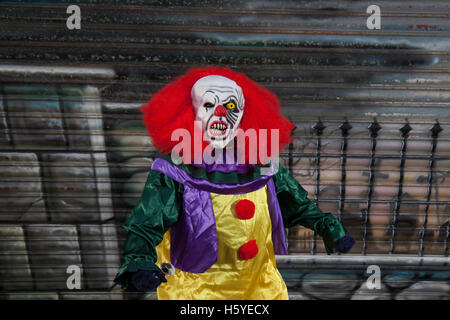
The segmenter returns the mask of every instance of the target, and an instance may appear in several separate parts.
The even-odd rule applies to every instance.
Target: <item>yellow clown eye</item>
[[[234,109],[236,106],[234,102],[232,100],[230,103],[229,101],[226,105],[227,108],[230,109]]]

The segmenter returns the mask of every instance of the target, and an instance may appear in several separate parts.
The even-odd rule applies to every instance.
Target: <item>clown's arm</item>
[[[301,225],[313,230],[323,238],[324,243],[327,253],[331,254],[339,251],[345,253],[349,251],[355,242],[353,238],[346,230],[339,220],[330,213],[323,213],[307,196],[307,192],[288,171],[280,165],[278,171],[273,177],[274,182],[281,211],[283,216],[284,226],[288,228],[298,225]]]
[[[159,267],[155,264],[157,260],[156,247],[162,240],[164,234],[178,219],[181,203],[181,199],[183,191],[183,186],[158,171],[151,170],[149,174],[143,191],[140,199],[123,225],[128,234],[124,249],[124,263],[120,268],[114,282],[121,285],[124,289],[136,289],[140,291],[145,291],[154,289],[161,281],[166,281],[162,272]]]

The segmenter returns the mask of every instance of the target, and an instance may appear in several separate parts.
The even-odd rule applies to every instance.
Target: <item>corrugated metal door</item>
[[[245,73],[280,96],[284,113],[296,126],[294,143],[283,152],[282,160],[323,210],[335,213],[358,240],[352,253],[360,255],[400,254],[447,257],[449,234],[450,117],[449,98],[450,40],[449,5],[447,1],[377,1],[381,11],[381,30],[368,30],[367,25],[369,1],[152,1],[126,0],[120,1],[0,1],[0,265],[0,286],[4,297],[22,297],[34,292],[48,298],[71,298],[77,295],[66,288],[67,265],[82,266],[84,290],[95,292],[109,289],[118,266],[125,235],[120,226],[139,197],[154,153],[137,109],[171,79],[195,65],[224,65]],[[325,252],[320,240],[304,228],[289,229],[289,249],[291,253],[315,254],[319,256]],[[68,5],[77,4],[81,10],[81,30],[69,30],[66,25]],[[116,290],[110,297],[122,297]]]

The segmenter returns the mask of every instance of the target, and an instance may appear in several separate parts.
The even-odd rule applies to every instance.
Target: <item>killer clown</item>
[[[323,212],[308,198],[305,190],[289,172],[275,161],[269,162],[254,147],[271,149],[273,141],[270,133],[277,129],[277,153],[290,142],[293,125],[281,115],[277,97],[242,74],[226,68],[205,67],[192,69],[156,93],[148,103],[142,106],[143,120],[153,144],[160,152],[153,162],[142,194],[123,226],[128,232],[124,250],[124,260],[114,281],[129,290],[148,291],[157,289],[158,299],[220,299],[224,300],[289,299],[286,285],[276,266],[275,254],[288,254],[284,229],[299,225],[312,229],[323,239],[327,253],[348,252],[354,244],[354,240],[333,214]],[[196,162],[184,150],[182,163],[174,161],[171,154],[178,141],[173,141],[172,133],[180,128],[190,133],[200,129],[203,136],[200,143],[192,141],[191,150],[210,148],[213,154],[220,154],[213,163],[204,161]],[[268,134],[256,137],[259,141],[251,147],[237,143],[239,132],[262,130]]]

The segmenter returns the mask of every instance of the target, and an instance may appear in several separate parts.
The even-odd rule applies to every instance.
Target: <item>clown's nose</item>
[[[226,110],[224,106],[220,105],[218,105],[215,110],[214,112],[214,116],[226,116]]]

